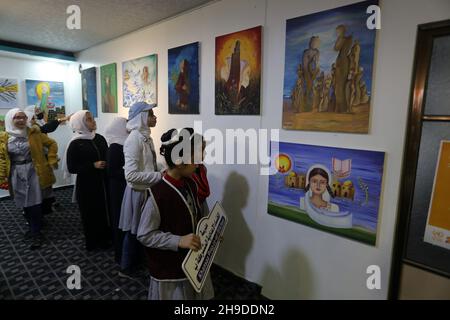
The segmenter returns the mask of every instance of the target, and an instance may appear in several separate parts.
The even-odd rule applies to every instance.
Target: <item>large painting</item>
[[[157,103],[157,54],[148,56],[128,61],[122,63],[123,87],[123,103],[124,107],[131,107],[136,102],[144,101],[149,104]]]
[[[169,92],[169,114],[199,114],[199,42],[194,43],[174,48],[168,50],[168,73],[169,84],[168,88]]]
[[[372,245],[376,244],[379,205],[381,193],[384,162],[384,153],[380,152],[306,145],[280,142],[271,144],[271,162],[276,170],[269,178],[268,212],[273,215],[311,227]]]
[[[371,93],[376,30],[369,30],[366,23],[370,16],[365,12],[370,5],[377,5],[378,1],[371,0],[322,12],[287,20],[286,27],[285,66],[283,97],[283,129],[359,133],[368,133],[372,91]]]
[[[220,115],[232,115],[236,114],[245,115],[260,115],[261,75],[261,39],[262,27],[259,26],[254,28],[221,36],[216,38],[215,94],[215,114]]]
[[[0,78],[0,108],[6,108],[8,109],[17,107],[17,103],[18,87],[17,79],[4,78]]]
[[[82,71],[82,106],[83,110],[89,110],[93,117],[97,118],[97,94],[96,69],[97,68],[93,67]]]
[[[117,70],[116,63],[112,63],[107,65],[101,66],[100,70],[101,76],[102,112],[105,113],[118,113],[117,92]]]
[[[28,105],[34,105],[43,110],[48,120],[52,120],[66,116],[65,115],[65,109],[64,86],[62,82],[45,81],[35,80],[26,80],[27,100]]]

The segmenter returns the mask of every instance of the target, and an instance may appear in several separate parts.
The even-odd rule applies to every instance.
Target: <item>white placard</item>
[[[182,268],[187,277],[194,288],[200,294],[218,249],[228,220],[222,207],[218,201],[216,203],[208,216],[201,219],[198,224],[196,233],[201,239],[202,248],[197,251],[190,250],[187,255],[182,264]]]

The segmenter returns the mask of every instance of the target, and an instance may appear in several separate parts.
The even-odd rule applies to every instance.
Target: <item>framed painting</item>
[[[17,106],[18,84],[17,79],[4,78],[0,78],[0,108],[10,109],[11,108],[16,108]]]
[[[283,110],[282,125],[284,129],[337,132],[358,133],[368,133],[372,91],[371,93],[376,30],[370,30],[367,26],[367,21],[370,16],[366,11],[369,6],[378,5],[378,0],[371,0],[287,20],[286,25],[285,63],[283,95]]]
[[[117,72],[116,67],[117,69],[116,63],[112,63],[107,65],[101,66],[100,70],[101,76],[101,89],[102,113],[118,113],[117,92]]]
[[[82,106],[83,110],[89,110],[95,119],[98,116],[97,111],[97,94],[96,69],[97,68],[93,67],[82,71]]]
[[[379,205],[381,193],[385,153],[381,152],[316,146],[281,142],[271,144],[271,163],[276,172],[269,177],[268,214],[272,215],[340,236],[348,238],[374,246],[376,243]]]
[[[131,107],[136,102],[143,101],[149,104],[157,103],[157,54],[151,55],[128,61],[122,63],[123,91],[123,107]]]
[[[168,76],[169,82],[168,86],[169,94],[169,114],[199,114],[199,42],[189,44],[174,48],[168,50]]]
[[[27,100],[28,105],[34,105],[43,110],[47,120],[52,120],[66,116],[65,108],[64,85],[62,82],[47,81],[33,80],[26,80]]]
[[[261,77],[261,42],[262,26],[253,28],[221,36],[216,38],[215,57],[216,61],[215,68],[215,115],[260,115]]]

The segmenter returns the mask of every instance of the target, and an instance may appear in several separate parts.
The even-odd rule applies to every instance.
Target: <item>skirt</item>
[[[183,280],[165,281],[160,281],[150,276],[150,283],[149,287],[148,300],[209,300],[214,298],[214,291],[211,279],[209,273],[208,275],[203,288],[201,292],[197,293],[187,279]]]
[[[127,185],[124,194],[122,202],[119,224],[119,228],[123,231],[131,231],[132,234],[136,235],[138,230],[142,212],[142,208],[144,204],[145,198],[145,190],[136,190]]]

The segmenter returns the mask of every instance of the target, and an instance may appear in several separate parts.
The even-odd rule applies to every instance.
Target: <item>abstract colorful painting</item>
[[[123,107],[131,107],[136,102],[144,101],[149,104],[157,103],[157,54],[148,56],[128,61],[122,63],[123,87]]]
[[[281,142],[278,144],[271,142],[271,164],[275,171],[269,178],[268,213],[295,222],[324,231],[372,245],[376,244],[378,216],[380,201],[385,153],[381,152],[316,146]]]
[[[117,68],[116,63],[112,63],[107,65],[101,66],[100,71],[101,77],[101,81],[102,113],[118,113],[117,92]]]
[[[216,45],[215,86],[215,114],[220,115],[260,115],[261,75],[261,39],[262,27],[258,26],[250,29],[221,36],[216,38]]]
[[[5,131],[5,115],[0,115],[0,132]]]
[[[199,43],[197,42],[174,48],[168,50],[168,55],[169,103],[169,114],[199,114]]]
[[[371,17],[366,11],[369,6],[378,4],[378,0],[371,0],[288,20],[286,26],[285,67],[283,98],[283,116],[282,123],[284,129],[357,133],[368,133],[369,123],[374,54],[376,33],[376,29],[370,30],[367,26],[367,20]]]
[[[52,120],[66,116],[65,109],[64,86],[63,82],[44,81],[36,80],[26,80],[27,100],[27,105],[34,105],[38,107],[43,110],[48,120]]]
[[[17,107],[17,103],[18,87],[17,79],[4,78],[0,78],[0,108],[13,108]]]
[[[97,110],[97,94],[96,69],[97,68],[93,67],[82,71],[82,106],[83,110],[89,110],[95,119],[98,115]]]

